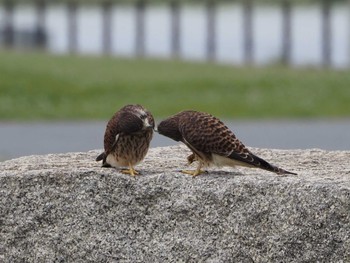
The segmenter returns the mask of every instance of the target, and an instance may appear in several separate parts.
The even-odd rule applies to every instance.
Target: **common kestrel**
[[[158,128],[159,133],[176,141],[181,141],[192,150],[193,154],[187,158],[189,162],[198,161],[199,163],[196,171],[182,171],[195,176],[199,175],[203,171],[200,169],[204,166],[214,165],[219,166],[229,166],[234,167],[235,165],[259,168],[279,174],[296,174],[275,166],[255,155],[247,149],[243,143],[239,141],[231,130],[221,121],[217,118],[209,114],[191,110],[183,111],[168,118],[159,123]]]
[[[133,167],[143,160],[148,151],[151,139],[152,139],[154,126],[154,119],[151,113],[140,105],[126,105],[117,112],[114,115],[107,124],[104,136],[104,152],[99,155],[96,159],[96,161],[103,160],[102,167],[128,167],[129,169],[122,170],[122,172],[133,176],[139,174]]]

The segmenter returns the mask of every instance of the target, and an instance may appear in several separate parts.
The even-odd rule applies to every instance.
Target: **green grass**
[[[103,57],[57,56],[50,55],[8,52],[1,51],[0,56],[0,120],[103,119],[109,118],[114,112],[125,104],[138,103],[152,111],[155,117],[161,118],[185,109],[194,109],[209,112],[223,118],[283,118],[318,117],[350,117],[350,72],[313,69],[293,69],[275,66],[264,68],[244,68],[211,64],[192,63],[176,61],[122,59]]]

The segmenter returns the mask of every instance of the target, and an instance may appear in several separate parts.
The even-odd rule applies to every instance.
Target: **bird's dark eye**
[[[142,119],[146,119],[147,118],[147,114],[143,114],[139,117]]]

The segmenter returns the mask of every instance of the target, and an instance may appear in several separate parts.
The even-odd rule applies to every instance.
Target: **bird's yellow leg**
[[[125,169],[121,170],[121,173],[126,174],[130,174],[132,176],[139,175],[140,173],[134,169],[132,165],[129,163],[129,169]]]
[[[188,163],[188,165],[192,164],[193,162],[197,160],[195,154],[192,154],[187,157]]]
[[[192,175],[194,177],[203,173],[205,173],[205,171],[201,170],[202,164],[200,161],[199,164],[196,170],[181,170],[182,173]]]

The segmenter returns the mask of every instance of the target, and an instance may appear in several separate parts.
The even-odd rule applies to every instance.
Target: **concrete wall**
[[[179,262],[316,262],[350,262],[350,152],[328,152],[319,150],[291,151],[252,149],[258,156],[299,175],[282,177],[259,169],[239,168],[213,168],[206,174],[193,178],[177,171],[185,167],[188,150],[183,147],[152,148],[144,162],[137,167],[143,175],[132,178],[113,169],[102,168],[94,160],[99,151],[39,156],[29,156],[0,163],[0,262]]]

